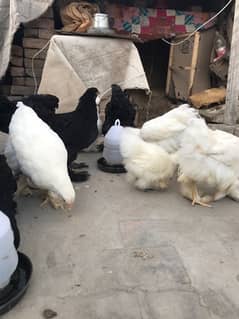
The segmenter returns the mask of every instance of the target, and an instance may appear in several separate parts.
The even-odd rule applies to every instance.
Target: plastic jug
[[[121,165],[123,160],[120,151],[120,141],[123,128],[120,124],[120,120],[116,120],[115,123],[110,129],[105,136],[104,143],[104,147],[103,156],[108,164],[113,165]]]
[[[16,250],[14,246],[14,238],[13,231],[12,231],[10,223],[9,218],[0,211],[0,289],[2,289],[7,286],[13,273],[14,273],[18,264],[18,255]]]

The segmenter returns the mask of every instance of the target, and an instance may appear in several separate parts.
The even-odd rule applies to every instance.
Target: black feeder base
[[[32,274],[33,268],[32,264],[30,260],[27,256],[22,253],[18,252],[18,258],[19,256],[18,264],[17,268],[13,274],[9,283],[4,289],[0,290],[0,315],[1,315],[11,310],[21,299],[24,295],[29,285],[30,279]]]
[[[104,158],[103,157],[99,159],[98,158],[97,164],[98,168],[102,171],[109,173],[119,174],[122,173],[126,173],[126,171],[124,165],[112,165],[108,164]]]

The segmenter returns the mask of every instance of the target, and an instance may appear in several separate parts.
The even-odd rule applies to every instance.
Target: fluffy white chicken
[[[180,145],[181,138],[185,129],[188,127],[188,124],[192,118],[196,118],[199,117],[197,110],[192,108],[187,104],[184,104],[170,111],[163,115],[148,121],[144,123],[140,131],[141,136],[145,141],[158,144],[162,147],[169,153],[174,153],[179,149]]]
[[[206,207],[212,201],[217,200],[225,196],[229,196],[236,200],[239,200],[239,139],[231,134],[218,130],[214,131],[208,128],[204,120],[199,115],[197,110],[190,108],[188,104],[184,104],[170,111],[164,115],[151,120],[145,123],[141,129],[140,134],[145,141],[156,143],[173,155],[174,159],[179,165],[179,175],[178,180],[181,187],[181,193],[186,197],[193,200],[193,204],[197,203]]]
[[[123,158],[123,162],[127,171],[127,179],[130,184],[132,184],[137,188],[142,190],[151,189],[155,189],[155,190],[167,188],[168,184],[174,173],[176,166],[172,160],[170,155],[163,149],[159,146],[155,144],[150,143],[143,141],[140,135],[140,130],[138,129],[128,127],[123,129],[120,146],[121,154]]]
[[[181,146],[179,150],[176,154],[176,159],[179,165],[179,176],[178,180],[181,185],[181,191],[184,196],[193,200],[193,204],[197,203],[205,206],[209,203],[227,196],[239,201],[239,138],[231,134],[218,130],[213,131],[208,127],[203,119],[191,119],[189,127],[185,130],[181,140]]]
[[[28,107],[21,102],[18,102],[17,109],[12,117],[9,127],[9,139],[5,153],[9,164],[14,172],[20,171],[29,178],[32,183],[37,187],[48,192],[49,199],[55,208],[61,207],[70,209],[74,203],[75,197],[75,192],[68,174],[67,165],[67,152],[63,142],[57,134],[51,130],[49,126],[39,118],[32,108]]]

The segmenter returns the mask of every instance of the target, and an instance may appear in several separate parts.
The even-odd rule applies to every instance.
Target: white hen
[[[238,201],[239,199],[239,138],[228,133],[218,130],[213,131],[208,127],[203,119],[192,119],[189,126],[185,131],[181,139],[181,146],[176,155],[180,173],[178,180],[181,184],[181,191],[184,196],[193,200],[193,203],[198,203],[206,206],[208,202],[215,201],[227,195]]]
[[[148,121],[144,123],[140,131],[141,136],[146,142],[156,143],[165,149],[167,152],[172,153],[176,152],[179,148],[182,135],[190,120],[199,116],[198,111],[192,108],[188,104],[184,104],[170,111],[163,115]]]
[[[57,134],[51,130],[49,126],[39,118],[32,108],[28,107],[21,102],[17,103],[18,108],[12,117],[9,127],[9,142],[5,153],[8,159],[8,162],[12,169],[16,171],[18,165],[21,172],[28,177],[29,177],[33,184],[39,188],[48,191],[49,198],[56,207],[62,207],[71,208],[75,199],[75,192],[67,171],[67,152],[63,142]]]
[[[178,180],[181,185],[181,191],[184,196],[193,200],[193,203],[197,203],[202,205],[207,206],[210,201],[217,200],[227,195],[239,201],[239,139],[232,135],[219,130],[215,131],[208,128],[204,120],[200,118],[198,111],[185,104],[170,111],[164,115],[151,120],[145,123],[140,132],[143,139],[157,144],[161,146],[167,151],[175,154],[174,159],[179,165],[179,176]]]
[[[122,132],[120,148],[122,157],[123,157],[123,162],[127,171],[127,178],[128,182],[132,184],[136,187],[143,190],[150,189],[165,189],[173,175],[175,170],[175,165],[171,159],[170,155],[163,149],[159,146],[154,144],[143,141],[140,135],[140,130],[132,128],[124,128],[123,132]]]

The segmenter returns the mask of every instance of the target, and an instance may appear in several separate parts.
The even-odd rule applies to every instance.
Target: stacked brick
[[[44,47],[54,33],[54,21],[52,8],[49,8],[47,12],[42,16],[38,19],[28,23],[24,25],[24,35],[22,43],[22,46],[13,45],[10,63],[10,74],[12,78],[12,84],[10,88],[10,96],[21,96],[33,94],[35,86],[32,71],[32,58],[38,51]],[[47,51],[46,47],[34,60],[34,70],[38,85],[39,85],[42,72]]]

